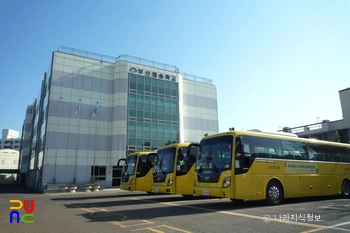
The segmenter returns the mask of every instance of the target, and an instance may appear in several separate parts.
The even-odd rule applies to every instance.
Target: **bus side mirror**
[[[237,145],[237,153],[241,153],[240,154],[244,153],[244,144],[240,143]]]

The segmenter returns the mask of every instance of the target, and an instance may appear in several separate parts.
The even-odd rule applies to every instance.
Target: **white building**
[[[17,173],[19,157],[19,152],[18,150],[6,149],[1,149],[0,152],[0,183],[15,183],[17,177]]]
[[[323,120],[319,123],[315,123],[291,128],[287,127],[284,127],[283,131],[295,133],[300,137],[307,138],[312,138],[321,140],[332,141],[333,136],[337,133],[340,137],[340,142],[346,143],[350,142],[350,87],[339,91],[340,101],[343,115],[343,119],[334,121]]]
[[[14,130],[8,129],[3,129],[2,132],[2,139],[0,139],[0,150],[3,149],[13,149],[19,151],[20,149],[20,143],[19,132]]]
[[[21,167],[21,172],[26,173],[26,185],[41,192],[49,183],[76,183],[80,185],[95,181],[106,187],[119,186],[120,180],[120,169],[117,165],[119,159],[124,158],[129,153],[136,151],[156,150],[159,146],[175,142],[186,142],[199,141],[205,133],[213,134],[218,132],[217,91],[211,80],[181,73],[177,67],[136,57],[125,55],[114,57],[63,47],[59,47],[58,51],[53,52],[51,65],[42,82],[40,94],[33,104],[28,106],[22,134]]]

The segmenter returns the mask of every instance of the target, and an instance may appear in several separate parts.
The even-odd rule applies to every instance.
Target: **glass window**
[[[162,113],[158,113],[158,119],[161,120],[166,120],[164,118],[164,114]]]
[[[144,117],[147,118],[151,118],[151,112],[147,111],[144,112]]]
[[[137,109],[139,110],[143,110],[144,104],[142,103],[137,103]]]
[[[171,128],[171,132],[174,133],[178,133],[179,131],[178,126],[176,126],[172,125]]]
[[[143,91],[144,89],[144,84],[142,83],[138,83],[137,86],[137,90]]]
[[[143,146],[143,139],[141,138],[137,138],[136,141],[137,142],[136,145],[141,146]]]
[[[136,129],[136,122],[134,122],[130,121],[129,123],[128,121],[128,125],[129,129]]]
[[[143,103],[143,99],[144,97],[142,93],[138,93],[137,96],[137,102]]]
[[[171,82],[167,81],[165,81],[164,85],[165,83],[165,87],[170,88],[171,88]]]
[[[151,141],[151,145],[154,146],[158,146],[158,140],[156,139],[152,139]]]
[[[137,78],[138,83],[142,83],[143,85],[144,81],[144,78],[146,77],[138,75]]]
[[[176,108],[177,106],[177,100],[171,100],[171,107]]]
[[[129,117],[136,117],[136,110],[130,109],[129,110]]]
[[[300,142],[290,141],[282,140],[283,155],[285,159],[291,159],[304,160],[308,160],[308,153],[307,148],[305,144]]]
[[[165,114],[165,120],[171,121],[171,115],[169,114]]]
[[[136,82],[130,82],[129,85],[129,89],[136,89]]]
[[[151,86],[151,90],[153,93],[157,93],[158,91],[158,90],[157,86]]]
[[[165,99],[164,101],[164,105],[168,107],[172,106],[171,105],[171,103],[170,99]]]
[[[137,117],[139,117],[143,118],[144,116],[143,115],[143,111],[141,110],[137,110]]]
[[[151,138],[158,139],[158,132],[154,131],[153,132],[153,127],[151,133]],[[157,141],[157,143],[158,143],[158,142]]]
[[[151,78],[148,77],[144,77],[144,82],[147,84],[151,84]]]
[[[269,158],[283,158],[282,150],[281,141],[277,139],[264,138],[258,137],[250,137],[250,141],[252,152],[252,156],[254,157]]]
[[[151,136],[151,132],[149,131],[144,131],[144,138],[149,139]]]
[[[129,101],[136,101],[136,94],[129,94]]]
[[[151,124],[151,131],[155,131],[156,132],[158,128],[158,124]]]
[[[131,145],[135,145],[135,143],[136,141],[134,137],[129,137],[129,141],[128,144]],[[129,134],[129,136],[130,136],[130,135]]]
[[[165,94],[167,95],[171,95],[171,89],[167,88],[165,88]]]
[[[177,90],[171,90],[171,95],[173,96],[177,96]]]
[[[145,85],[145,89],[143,89],[147,92],[151,92],[151,86],[149,85]]]
[[[146,131],[150,131],[150,125],[152,124],[148,123],[144,123],[144,130]]]
[[[151,102],[151,97],[149,96],[144,96],[144,103],[146,103],[150,104]]]
[[[130,74],[129,72],[129,80],[132,81],[136,82],[136,78],[137,79],[135,74]]]
[[[168,107],[163,108],[165,109],[165,113],[171,113],[171,109],[172,108]]]
[[[136,108],[136,102],[130,102],[129,100],[129,108],[134,109]]]
[[[157,80],[158,79],[152,78],[151,80],[151,84],[155,86],[157,86],[158,85]]]
[[[158,98],[156,97],[151,97],[151,103],[155,105],[159,104],[158,103]]]
[[[133,130],[129,129],[128,132],[128,136],[131,137],[136,137],[136,130]]]
[[[158,93],[161,94],[165,94],[165,91],[163,87],[159,87],[158,89]]]
[[[158,78],[158,86],[160,87],[164,87],[164,82],[166,81],[162,80],[159,80]]]
[[[173,114],[172,117],[172,119],[170,120],[174,121],[178,121],[178,119],[177,115]]]
[[[158,119],[158,115],[157,112],[151,112],[152,116],[152,120],[157,120]]]
[[[143,123],[141,122],[137,122],[136,124],[136,128],[138,131],[142,131],[143,129]]]
[[[348,148],[335,146],[330,146],[330,157],[332,162],[349,162],[349,157],[347,149]]]
[[[310,160],[323,161],[329,161],[329,152],[328,147],[324,145],[312,144],[308,144],[308,148],[309,158]]]
[[[153,105],[152,103],[151,108],[152,106],[151,110],[155,112],[158,112],[158,106],[157,105]]]
[[[178,83],[174,82],[170,82],[171,84],[171,88],[177,90],[178,88]]]

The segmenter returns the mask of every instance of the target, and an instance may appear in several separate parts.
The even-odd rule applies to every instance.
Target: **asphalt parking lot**
[[[98,192],[84,193],[65,193],[43,194],[34,193],[30,190],[17,187],[12,187],[14,192],[6,191],[0,185],[0,213],[1,217],[0,226],[1,232],[95,232],[101,231],[106,232],[187,232],[270,232],[274,231],[293,232],[320,232],[324,233],[337,232],[350,232],[350,200],[336,197],[293,199],[287,200],[284,204],[276,206],[267,206],[262,202],[244,202],[240,204],[233,203],[228,199],[220,199],[196,197],[186,199],[179,195],[150,195],[140,192],[129,192],[121,190],[106,190]],[[21,222],[17,224],[14,218],[12,225],[9,221],[10,211],[10,200],[35,200],[34,217],[30,217],[35,223],[29,224]],[[19,210],[21,215],[25,214],[25,210]]]

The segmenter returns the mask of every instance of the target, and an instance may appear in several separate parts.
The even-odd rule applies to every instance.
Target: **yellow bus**
[[[193,192],[195,169],[194,165],[198,151],[198,148],[193,146],[190,153],[187,152],[189,143],[174,143],[176,144],[167,145],[160,148],[157,152],[158,155],[157,160],[153,169],[153,179],[151,191],[155,193],[181,194],[185,197],[193,196]]]
[[[131,191],[144,191],[151,195],[152,171],[152,169],[157,156],[156,152],[136,152],[128,155],[126,159],[120,159],[118,162],[118,167],[120,162],[124,161],[124,165],[122,169],[120,189]]]
[[[299,138],[296,135],[292,136],[279,133],[269,133],[246,131],[236,131],[232,128],[227,132],[204,137],[201,141],[196,163],[196,172],[194,192],[197,195],[225,198],[229,198],[233,201],[240,202],[244,200],[265,200],[267,204],[272,205],[280,204],[284,198],[289,198],[334,195],[342,195],[345,199],[350,196],[350,145],[346,144],[309,139]]]

